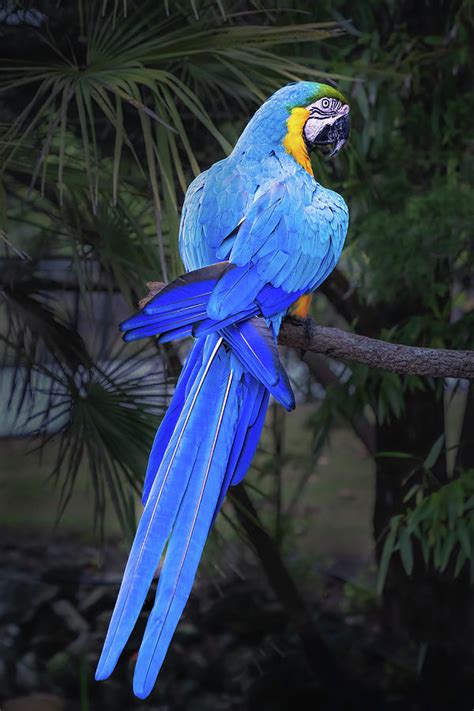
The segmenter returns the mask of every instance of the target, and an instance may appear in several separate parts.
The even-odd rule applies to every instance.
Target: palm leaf
[[[99,155],[96,132],[98,126],[114,133],[115,197],[117,193],[122,147],[131,145],[130,131],[138,119],[142,129],[142,143],[156,211],[158,211],[158,192],[153,154],[159,148],[150,134],[150,121],[164,123],[168,128],[169,150],[173,150],[174,140],[171,134],[176,130],[194,173],[198,168],[182,118],[183,107],[194,116],[227,153],[231,147],[214,123],[193,85],[199,69],[199,94],[206,101],[217,86],[222,96],[234,94],[236,85],[228,81],[229,64],[247,96],[258,102],[283,79],[294,79],[317,74],[288,57],[271,51],[271,47],[326,39],[339,33],[338,25],[331,22],[283,26],[222,24],[224,12],[209,14],[195,22],[192,29],[178,9],[168,16],[163,8],[150,3],[129,9],[128,16],[117,17],[117,5],[110,9],[106,2],[101,9],[83,8],[86,49],[86,65],[76,58],[79,52],[64,45],[63,38],[41,38],[51,49],[51,60],[38,65],[12,63],[1,70],[0,92],[8,96],[9,92],[21,90],[27,99],[25,108],[12,123],[5,136],[1,152],[4,171],[18,148],[40,124],[48,126],[38,165],[44,164],[50,152],[58,152],[58,183],[61,193],[65,167],[69,162],[64,139],[67,129],[80,136],[88,177],[91,203],[96,207],[99,188]],[[168,165],[167,184],[175,181],[173,166]],[[106,94],[111,94],[115,101],[109,101]],[[59,143],[53,140],[57,133],[60,137]],[[38,169],[31,176],[36,180]],[[142,155],[135,156],[141,164]]]

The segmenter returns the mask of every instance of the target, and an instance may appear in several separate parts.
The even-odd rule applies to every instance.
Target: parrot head
[[[350,129],[349,112],[349,106],[344,96],[333,87],[318,83],[317,97],[304,108],[309,112],[303,130],[304,139],[309,150],[320,147],[333,146],[329,157],[336,155],[346,142],[348,138]]]
[[[331,157],[337,154],[347,141],[350,128],[348,100],[334,86],[313,82],[295,82],[284,87],[275,93],[262,109],[266,112],[272,110],[274,119],[276,114],[274,107],[278,106],[284,113],[284,132],[280,140],[283,146],[308,172],[312,173],[309,155],[312,150],[320,149]]]
[[[335,87],[317,82],[300,81],[288,84],[277,91],[260,107],[243,132],[234,150],[236,155],[250,152],[253,157],[267,154],[269,150],[277,151],[281,146],[312,176],[310,154],[312,150],[319,149],[333,156],[338,153],[348,139],[350,126],[348,100]]]

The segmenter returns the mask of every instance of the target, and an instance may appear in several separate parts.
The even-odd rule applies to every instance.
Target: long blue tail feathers
[[[183,337],[201,330],[185,363],[168,410],[156,435],[149,458],[143,492],[144,509],[127,564],[96,674],[98,680],[107,678],[112,672],[137,620],[164,550],[167,546],[153,609],[150,615],[139,652],[134,675],[134,694],[144,699],[152,690],[174,632],[188,598],[209,531],[230,485],[239,483],[245,475],[256,449],[263,426],[270,393],[288,409],[294,408],[294,397],[285,372],[279,361],[275,335],[259,313],[270,312],[271,294],[261,290],[254,307],[233,310],[239,315],[208,313],[207,306],[218,281],[234,267],[224,262],[185,275],[168,286],[148,303],[142,311],[120,325],[127,341],[158,334],[160,340]],[[275,300],[280,305],[296,297],[276,291]],[[241,281],[233,276],[229,283],[232,289]]]

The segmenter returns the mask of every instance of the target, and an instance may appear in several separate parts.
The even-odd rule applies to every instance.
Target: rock
[[[203,615],[206,630],[215,634],[231,633],[239,640],[254,643],[258,643],[265,634],[283,629],[287,623],[285,612],[278,603],[271,602],[254,589],[242,583],[233,590],[226,591],[225,597],[217,599],[210,605]]]
[[[93,589],[82,598],[78,605],[78,611],[86,618],[90,620],[105,609],[113,608],[114,603],[116,596],[116,591],[111,591],[110,587],[100,586]]]
[[[11,681],[14,674],[9,673],[9,668],[6,662],[0,657],[0,698],[6,698],[9,694]],[[10,661],[10,669],[12,665]]]
[[[20,627],[15,624],[11,623],[0,627],[0,658],[4,659],[7,658],[16,658],[18,649],[21,643],[20,635],[21,631]]]
[[[49,658],[61,650],[69,650],[71,644],[81,652],[84,645],[84,639],[89,633],[89,626],[87,622],[67,599],[59,599],[48,605],[44,605],[36,616],[32,627],[29,632],[30,643],[29,648],[34,650],[41,658]]]
[[[345,623],[350,626],[362,626],[365,622],[365,617],[362,615],[353,614],[355,615],[347,615],[345,618]]]
[[[216,695],[212,693],[205,693],[205,692],[195,696],[186,704],[187,711],[228,711],[233,707],[229,705],[229,700],[226,698],[220,699],[216,698]]]
[[[190,642],[199,640],[200,636],[200,632],[195,625],[188,621],[189,622],[181,622],[178,627],[175,633],[174,638],[180,640],[184,643],[188,643]]]
[[[86,654],[89,650],[91,638],[88,632],[83,632],[78,635],[78,637],[69,644],[65,651],[72,655],[76,656],[80,656]]]
[[[107,609],[97,614],[94,621],[95,632],[103,638],[106,633],[111,619],[112,613],[112,609]]]
[[[54,602],[51,607],[54,612],[64,623],[68,630],[76,634],[81,634],[86,632],[89,630],[89,626],[87,622],[71,603],[65,599],[61,599]]]
[[[37,660],[36,656],[33,652],[29,652],[19,659],[16,665],[16,670],[15,679],[16,685],[22,689],[32,690],[39,685],[39,676],[37,666]]]
[[[8,571],[4,578],[0,579],[0,620],[20,625],[30,621],[34,616],[36,612],[42,605],[51,600],[57,595],[58,591],[57,587],[38,581],[29,576],[18,574],[9,576]]]
[[[129,684],[125,686],[123,681],[119,682],[114,679],[107,679],[99,684],[97,691],[100,698],[100,702],[97,706],[98,709],[113,709],[119,711],[127,709],[130,707],[131,693]],[[142,705],[142,711],[148,710],[147,706]]]

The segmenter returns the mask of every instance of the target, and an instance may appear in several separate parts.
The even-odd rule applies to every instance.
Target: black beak
[[[332,144],[335,146],[328,157],[330,158],[337,154],[347,141],[350,131],[350,122],[348,114],[344,114],[331,125],[326,125],[318,135],[312,147]]]

